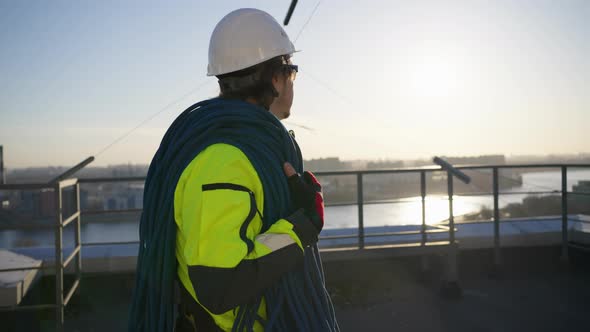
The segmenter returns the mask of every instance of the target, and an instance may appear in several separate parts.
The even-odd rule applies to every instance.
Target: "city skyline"
[[[492,154],[521,155],[590,153],[585,128],[590,121],[590,97],[587,93],[590,80],[590,29],[584,18],[590,16],[590,4],[584,1],[533,1],[488,3],[479,1],[370,1],[360,6],[353,1],[320,3],[299,3],[286,31],[301,51],[293,57],[302,70],[295,83],[295,102],[286,126],[295,130],[306,159],[335,156],[345,160],[366,159],[415,159],[443,155],[481,155]],[[97,156],[94,166],[128,163],[148,164],[165,130],[177,114],[194,102],[217,95],[215,78],[205,78],[208,38],[219,18],[238,7],[256,7],[267,11],[282,22],[290,1],[227,1],[204,5],[181,1],[147,7],[135,2],[4,4],[0,16],[0,42],[7,46],[0,58],[0,69],[4,74],[0,79],[0,145],[4,146],[4,163],[8,169],[33,166],[70,166],[98,152],[157,112],[164,110],[130,135]]]

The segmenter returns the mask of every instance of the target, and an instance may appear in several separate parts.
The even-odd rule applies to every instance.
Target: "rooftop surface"
[[[560,247],[504,248],[503,253],[504,260],[501,271],[490,277],[492,253],[489,249],[463,251],[460,255],[460,285],[463,290],[463,298],[453,300],[445,299],[440,293],[444,264],[438,255],[429,256],[430,273],[420,273],[421,257],[402,257],[374,260],[338,261],[324,263],[328,288],[335,304],[337,317],[342,331],[564,331],[586,331],[590,325],[590,273],[587,254],[572,250],[570,263],[560,261]],[[127,312],[133,286],[133,274],[84,274],[80,292],[66,309],[66,331],[125,331]],[[2,331],[52,331],[54,326],[52,311],[36,312],[1,313]],[[54,281],[45,276],[24,301],[51,301]]]
[[[587,265],[588,256],[573,255],[573,264],[565,264],[560,261],[558,248],[514,248],[503,252],[505,258],[503,268],[496,276],[490,275],[492,256],[491,251],[480,251],[462,252],[460,260],[460,285],[463,290],[463,297],[458,300],[447,300],[440,295],[440,280],[437,267],[428,278],[421,278],[417,272],[416,262],[411,260],[382,261],[347,264],[347,270],[363,271],[353,284],[348,280],[332,280],[330,287],[338,292],[333,297],[337,304],[337,315],[343,331],[468,331],[472,332],[513,331],[587,331],[590,325],[590,275]],[[327,273],[334,275],[336,268],[328,267]]]

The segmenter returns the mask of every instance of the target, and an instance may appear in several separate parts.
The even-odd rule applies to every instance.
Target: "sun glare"
[[[459,70],[457,66],[447,59],[433,56],[424,58],[417,62],[410,68],[409,77],[409,86],[411,94],[415,97],[429,97],[442,98],[456,96],[458,91],[458,82]]]

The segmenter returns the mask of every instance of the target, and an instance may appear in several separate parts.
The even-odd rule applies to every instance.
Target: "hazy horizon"
[[[318,2],[300,2],[286,31],[301,51],[292,58],[301,70],[295,82],[295,101],[286,126],[295,130],[306,159],[335,156],[345,160],[395,160],[426,159],[436,155],[469,156],[497,154],[514,155],[590,154],[587,125],[590,121],[590,22],[590,2],[581,0],[557,1],[366,1],[361,4],[350,0],[336,2],[322,1],[308,25],[301,31]],[[0,145],[4,145],[4,162],[7,169],[41,166],[71,166],[98,152],[170,103],[178,101],[129,136],[99,155],[92,166],[149,163],[168,125],[190,104],[217,95],[216,79],[205,77],[209,36],[218,20],[233,9],[250,6],[266,10],[281,23],[291,1],[222,1],[204,4],[187,1],[158,2],[149,7],[140,1],[87,3],[58,2],[2,3],[0,14],[0,41],[4,47],[0,59]]]
[[[445,158],[482,158],[500,156],[505,157],[508,163],[517,161],[518,162],[524,161],[537,162],[540,160],[548,163],[557,160],[565,161],[567,160],[572,161],[577,159],[590,160],[590,152],[585,153],[567,154],[524,155],[503,155],[499,154],[481,155],[459,155],[439,156]],[[341,158],[337,156],[327,156],[325,157],[309,158],[303,157],[306,162],[322,160],[333,158],[337,158],[342,163],[360,163],[383,162],[402,162],[410,165],[416,163],[429,163],[435,164],[431,161],[434,156],[419,158],[404,159],[388,158],[365,159],[363,158],[349,159]],[[151,161],[135,163],[129,161],[125,162],[121,161],[113,164],[100,164],[93,162],[82,169],[97,168],[112,168],[133,166],[134,167],[148,167]],[[60,164],[13,167],[5,164],[5,170],[9,172],[17,170],[32,169],[58,168],[65,169],[71,168],[73,165]]]

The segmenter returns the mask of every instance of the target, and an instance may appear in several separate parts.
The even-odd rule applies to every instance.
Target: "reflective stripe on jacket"
[[[184,170],[176,186],[174,198],[174,210],[177,226],[176,255],[178,262],[178,275],[182,284],[194,299],[209,313],[220,328],[227,331],[231,329],[237,313],[237,307],[254,299],[275,282],[285,273],[293,269],[303,258],[303,250],[301,242],[293,229],[293,224],[285,219],[277,220],[266,232],[260,233],[263,225],[260,211],[264,211],[264,196],[262,184],[256,171],[244,153],[234,146],[219,143],[210,146],[201,152]],[[266,319],[265,306],[263,301],[258,314]],[[256,323],[255,330],[262,330],[262,325]]]

